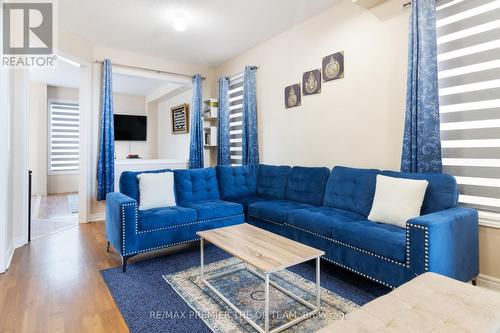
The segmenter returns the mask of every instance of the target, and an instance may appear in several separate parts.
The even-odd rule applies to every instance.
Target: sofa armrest
[[[417,276],[427,271],[435,272],[444,275],[463,281],[469,281],[479,274],[478,215],[475,209],[457,207],[409,219],[407,223],[407,265]]]
[[[127,256],[127,249],[132,248],[136,241],[136,231],[138,215],[138,204],[136,200],[118,192],[108,193],[106,199],[106,238],[122,256]]]

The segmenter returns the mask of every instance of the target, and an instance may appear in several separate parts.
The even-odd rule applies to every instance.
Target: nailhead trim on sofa
[[[428,250],[428,226],[422,226],[410,223],[407,223],[406,234],[406,263],[401,263],[392,259],[384,257],[366,250],[338,241],[310,231],[287,223],[280,224],[269,220],[258,217],[252,216],[251,217],[273,223],[273,224],[281,226],[288,226],[316,236],[338,244],[375,257],[385,260],[403,267],[410,268],[410,242],[409,227],[412,227],[425,230],[424,253],[425,267],[425,271],[428,271],[429,267]]]
[[[407,267],[405,263],[402,263],[389,258],[384,257],[366,250],[356,247],[346,243],[341,242],[337,240],[329,238],[324,236],[310,231],[287,223],[284,223],[284,225],[288,226],[316,236],[338,244],[355,250],[366,254],[372,256],[376,257],[400,266]]]
[[[236,217],[242,216],[245,214],[238,214],[234,215],[225,217],[207,220],[203,220],[192,222],[176,225],[164,227],[153,229],[141,231],[137,231],[138,234],[160,231],[161,230],[173,229],[174,228],[192,225],[198,224],[211,221],[227,220]],[[136,226],[138,222],[136,220]]]
[[[365,274],[349,267],[339,263],[333,260],[326,257],[322,257],[322,259],[324,259],[341,267],[348,270],[360,275],[371,280],[386,286],[392,289],[395,289],[395,287],[382,281]]]
[[[428,236],[429,236],[428,226],[423,226],[410,223],[407,223],[407,263],[409,268],[409,262],[410,258],[409,253],[409,230],[408,232],[409,227],[411,227],[424,230],[425,233],[424,238],[424,255],[425,271],[429,271],[429,251],[428,253],[429,245],[428,240],[429,240]]]
[[[197,241],[199,240],[199,238],[195,238],[190,240],[173,243],[167,245],[150,248],[138,251],[132,252],[125,254],[125,256],[134,255],[139,253],[151,251],[161,249],[170,247],[178,245],[185,244]]]
[[[138,222],[138,210],[137,203],[132,203],[121,204],[122,221],[122,253],[125,253],[121,256],[127,256],[158,249],[165,248],[173,246],[193,242],[199,240],[199,238],[197,238],[190,240],[173,243],[163,246],[154,247],[133,252],[126,253],[125,244],[125,207],[129,207],[133,206],[135,208],[134,212],[135,224],[135,230],[136,234],[140,234],[145,233],[156,231],[171,229],[185,226],[199,224],[207,222],[217,221],[230,219],[235,217],[244,216],[244,214],[239,214],[215,219],[203,220],[172,226],[170,226],[143,231],[139,231]]]

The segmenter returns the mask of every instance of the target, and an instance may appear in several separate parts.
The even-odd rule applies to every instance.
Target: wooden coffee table
[[[196,234],[200,237],[201,255],[201,280],[209,288],[222,300],[250,324],[259,332],[279,332],[298,323],[312,316],[318,312],[320,307],[320,258],[324,252],[278,235],[248,224],[239,225],[198,232]],[[242,311],[233,304],[208,281],[215,278],[234,273],[245,269],[265,281],[265,295],[264,328],[261,327]],[[270,280],[270,275],[277,272],[312,259],[316,259],[316,301],[314,305],[299,297]],[[269,291],[270,285],[280,291],[311,309],[309,312],[285,324],[270,330],[269,323]],[[221,272],[208,275],[204,274],[204,241],[209,242],[245,262],[245,267],[232,268]]]

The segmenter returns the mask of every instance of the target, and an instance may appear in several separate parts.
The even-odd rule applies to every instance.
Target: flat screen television
[[[123,115],[118,115],[114,114],[114,137],[115,141],[147,141],[147,116]]]

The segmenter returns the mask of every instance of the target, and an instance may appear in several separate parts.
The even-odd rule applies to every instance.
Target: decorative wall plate
[[[321,72],[318,68],[314,70],[308,71],[303,74],[302,86],[303,90],[303,94],[306,95],[316,94],[321,92]]]
[[[285,87],[284,91],[285,107],[288,108],[296,107],[301,105],[301,90],[300,83],[298,83]]]
[[[323,80],[326,81],[335,80],[344,77],[344,51],[338,52],[327,56],[323,58],[322,63],[322,68]]]

